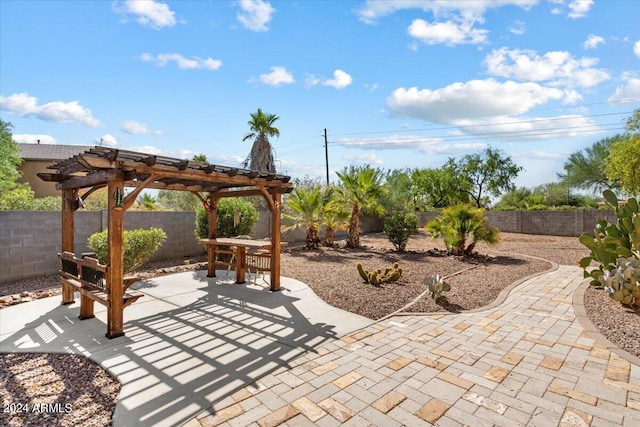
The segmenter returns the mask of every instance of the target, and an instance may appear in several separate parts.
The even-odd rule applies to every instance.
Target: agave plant
[[[445,279],[439,275],[427,277],[424,281],[424,284],[427,286],[429,294],[434,301],[438,304],[447,304],[448,302],[447,298],[442,294],[451,290],[451,286],[443,280]]]

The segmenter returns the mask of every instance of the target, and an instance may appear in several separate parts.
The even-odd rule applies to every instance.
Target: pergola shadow
[[[106,312],[96,312],[97,318],[80,322],[75,320],[79,310],[77,306],[57,306],[27,324],[20,330],[3,339],[2,352],[67,352],[82,353],[99,363],[117,377],[123,385],[114,417],[114,425],[158,426],[182,424],[234,392],[252,384],[265,375],[289,363],[304,352],[313,351],[336,335],[333,325],[311,322],[295,305],[301,300],[287,292],[272,293],[267,290],[232,284],[227,280],[212,278],[202,279],[201,275],[195,274],[189,279],[193,285],[187,291],[167,297],[147,295],[125,326],[126,336],[110,340],[104,338],[103,331]],[[58,324],[46,334],[41,333],[42,325]]]

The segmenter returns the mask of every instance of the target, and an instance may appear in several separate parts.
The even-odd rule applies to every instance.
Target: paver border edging
[[[582,328],[598,343],[607,349],[620,357],[637,366],[640,366],[640,358],[630,353],[608,340],[598,329],[587,315],[584,303],[585,292],[586,292],[590,285],[587,279],[582,283],[581,283],[574,293],[572,304],[575,316]]]
[[[484,306],[456,313],[448,312],[403,312],[395,314],[394,316],[409,316],[414,315],[421,316],[436,315],[443,316],[456,315],[481,312],[493,309],[503,304],[513,289],[528,280],[541,275],[549,273],[558,269],[560,265],[548,259],[516,253],[508,253],[511,255],[516,255],[543,261],[550,263],[552,265],[549,269],[526,276],[513,282],[504,288],[492,302]],[[382,320],[387,320],[384,318],[376,320],[376,323]],[[507,253],[497,251],[493,253]]]

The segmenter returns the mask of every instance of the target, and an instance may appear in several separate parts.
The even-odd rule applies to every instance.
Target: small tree
[[[622,138],[615,142],[610,147],[609,154],[605,171],[608,178],[619,183],[622,188],[632,194],[640,194],[640,109],[636,109],[634,113],[626,122],[626,132]]]
[[[442,214],[437,217],[426,225],[426,231],[434,238],[443,238],[446,247],[449,253],[456,255],[471,255],[477,243],[482,241],[491,244],[498,242],[498,229],[490,226],[484,215],[485,210],[481,208],[475,208],[471,206],[463,204],[459,204],[443,210]],[[466,243],[470,238],[471,242],[467,247]]]
[[[0,119],[0,197],[4,193],[14,188],[20,175],[18,168],[22,162],[19,152],[21,152],[17,144],[12,138],[11,128],[11,124]]]
[[[156,251],[164,242],[166,238],[166,234],[162,229],[156,228],[140,229],[124,231],[123,260],[123,268],[124,272],[130,272],[141,266],[151,258]],[[95,253],[100,263],[106,265],[108,261],[108,229],[91,235],[88,240],[88,245]]]
[[[417,233],[418,229],[417,227],[418,223],[417,217],[413,212],[399,211],[394,212],[389,216],[385,217],[384,226],[384,232],[397,251],[404,252],[406,248],[406,245],[411,235]]]
[[[246,235],[251,234],[252,229],[258,218],[258,213],[255,207],[249,201],[239,198],[223,198],[218,203],[218,210],[217,233],[217,237],[233,237],[239,235]],[[197,238],[208,238],[208,222],[209,220],[208,213],[201,205],[196,211],[196,228],[195,233]],[[233,221],[237,218],[237,222]]]
[[[515,188],[513,181],[523,168],[514,164],[509,156],[503,156],[502,151],[488,148],[480,153],[464,156],[458,163],[454,159],[450,159],[445,167],[451,168],[455,173],[458,184],[459,191],[468,194],[473,200],[478,208],[487,203],[489,196],[499,197],[504,192],[509,191]]]

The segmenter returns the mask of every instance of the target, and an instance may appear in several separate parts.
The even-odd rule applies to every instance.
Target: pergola
[[[144,188],[155,189],[189,191],[200,199],[209,212],[209,239],[215,239],[217,226],[217,204],[221,198],[232,197],[263,196],[271,213],[271,259],[270,269],[271,291],[280,290],[281,208],[282,194],[292,192],[292,185],[289,176],[255,171],[117,149],[96,146],[82,153],[48,166],[56,172],[37,174],[42,180],[56,182],[56,188],[62,191],[62,251],[74,252],[74,214],[84,199],[97,190],[106,187],[108,194],[108,256],[106,280],[108,285],[108,306],[107,337],[111,338],[123,335],[123,248],[124,214],[133,204],[140,193]],[[62,304],[74,302],[74,288],[62,283]],[[124,187],[133,187],[131,191],[125,195]]]

